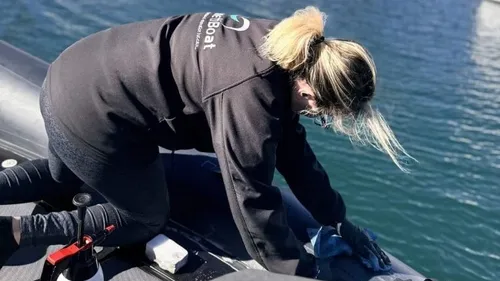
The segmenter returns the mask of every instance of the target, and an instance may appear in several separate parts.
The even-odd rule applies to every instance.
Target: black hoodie
[[[158,154],[158,145],[170,149],[196,148],[201,151],[215,152],[219,161],[233,216],[250,255],[269,270],[290,274],[308,275],[312,264],[310,259],[288,226],[279,190],[271,185],[275,168],[283,175],[293,192],[301,202],[322,225],[332,225],[344,219],[345,208],[341,195],[331,188],[328,177],[307,142],[305,129],[299,122],[299,116],[290,110],[291,80],[288,74],[269,61],[260,57],[257,50],[265,34],[278,22],[270,20],[208,12],[153,20],[117,26],[91,35],[70,46],[51,64],[47,78],[47,87],[55,114],[72,140],[90,155],[113,165],[138,165],[152,160]]]

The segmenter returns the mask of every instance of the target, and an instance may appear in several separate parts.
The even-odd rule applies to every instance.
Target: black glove
[[[319,275],[320,270],[316,259],[314,255],[307,253],[306,253],[305,257],[301,260],[298,266],[296,275],[299,276],[308,278],[313,279],[317,279]]]
[[[383,267],[390,266],[391,262],[389,258],[369,236],[361,229],[346,219],[342,223],[337,225],[337,230],[340,235],[347,243],[352,248],[353,252],[362,257],[369,260],[370,258],[370,252],[377,257],[380,266]]]

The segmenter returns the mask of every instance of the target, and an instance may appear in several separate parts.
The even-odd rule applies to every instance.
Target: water
[[[408,175],[400,172],[386,156],[370,148],[353,146],[344,137],[333,135],[305,121],[312,146],[331,176],[332,185],[342,193],[348,205],[348,214],[357,223],[369,227],[378,233],[381,245],[423,274],[442,280],[498,280],[500,276],[500,120],[500,3],[474,0],[417,0],[413,1],[385,0],[315,0],[310,3],[318,6],[328,14],[327,35],[358,40],[369,48],[375,59],[379,74],[376,103],[390,123],[403,145],[419,162],[410,166],[412,173]],[[172,2],[153,0],[76,1],[64,0],[51,1],[1,0],[0,5],[0,38],[48,61],[53,60],[60,51],[79,38],[112,25],[174,14],[204,11],[218,11],[263,17],[282,18],[307,4],[299,0],[191,1],[187,5],[185,1]]]

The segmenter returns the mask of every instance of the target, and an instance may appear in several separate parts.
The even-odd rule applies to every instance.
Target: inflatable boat
[[[231,216],[218,166],[217,160],[214,155],[191,150],[171,152],[166,150],[161,150],[164,156],[165,172],[170,181],[169,188],[172,211],[171,218],[163,233],[188,251],[188,262],[175,274],[162,270],[155,262],[150,262],[140,250],[116,248],[100,248],[98,257],[104,273],[105,280],[185,281],[189,280],[204,281],[227,276],[237,279],[237,272],[252,270],[257,270],[260,274],[266,271],[258,263],[251,259],[247,253]],[[38,99],[39,91],[48,67],[47,63],[0,40],[0,161],[4,170],[23,161],[46,156],[47,137],[39,110]],[[392,261],[393,272],[381,274],[368,270],[355,258],[345,255],[322,261],[323,274],[327,280],[360,281],[392,280],[419,281],[429,280],[393,256],[388,253]],[[39,280],[46,256],[63,245],[54,245],[49,247],[24,248],[15,253],[5,266],[0,270],[0,281],[23,280]],[[282,192],[291,228],[307,249],[311,249],[310,238],[307,233],[307,228],[318,228],[318,224],[307,211],[285,187]],[[26,215],[51,211],[51,205],[40,202],[0,206],[0,215]]]

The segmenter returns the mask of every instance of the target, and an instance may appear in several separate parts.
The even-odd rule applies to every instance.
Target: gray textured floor
[[[38,247],[22,249],[15,253],[5,266],[0,271],[0,281],[34,281],[40,278],[46,255],[63,246],[61,245],[48,247]],[[134,268],[125,262],[116,260],[111,260],[102,264],[105,277],[105,280],[136,281],[159,281],[160,279],[154,277],[137,268]],[[0,216],[8,215],[13,216],[29,215],[35,213],[43,213],[44,209],[37,208],[35,204],[29,203],[28,204],[8,205],[4,205],[0,206]]]
[[[15,253],[13,257],[8,262],[0,271],[0,281],[27,280],[37,280],[40,276],[41,272],[47,252],[47,247],[37,247],[31,248],[22,249]],[[5,205],[0,206],[0,215],[3,216],[7,215],[16,216],[29,215],[35,213],[42,213],[45,211],[40,208],[36,208],[36,205],[32,203],[27,204]],[[48,248],[50,252],[62,246],[52,246]]]

